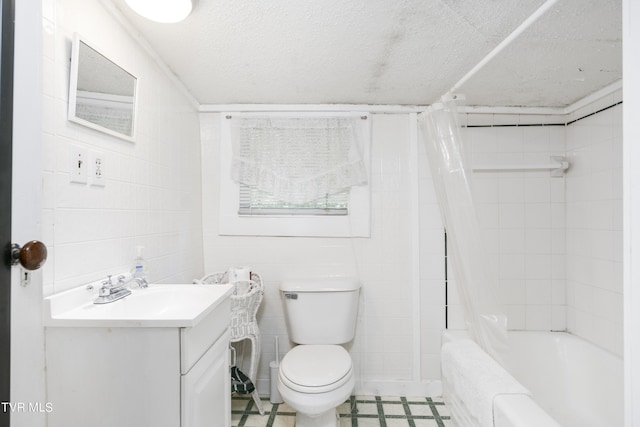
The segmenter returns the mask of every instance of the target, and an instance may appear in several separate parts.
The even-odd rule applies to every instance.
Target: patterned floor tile
[[[340,427],[451,427],[449,412],[440,398],[386,396],[353,396],[338,407],[338,412],[340,416]],[[252,400],[244,395],[232,398],[232,427],[295,427],[295,411],[286,404],[271,404],[267,399],[263,399],[264,415],[259,414]]]

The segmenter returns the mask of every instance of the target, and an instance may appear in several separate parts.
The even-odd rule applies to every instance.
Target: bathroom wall
[[[473,176],[473,194],[489,264],[490,279],[494,281],[508,317],[508,328],[523,330],[565,330],[565,238],[564,227],[565,177],[551,177],[550,171],[474,171]],[[470,114],[463,118],[468,126],[462,133],[473,166],[512,166],[550,163],[550,156],[565,156],[565,126],[525,126],[532,123],[554,124],[562,121],[564,117],[518,115]],[[464,327],[460,306],[456,305],[457,289],[453,279],[450,294],[450,327],[457,328]]]
[[[155,282],[188,282],[202,273],[202,248],[199,123],[197,106],[175,80],[171,79],[162,67],[98,0],[44,0],[43,5],[43,76],[44,155],[43,178],[43,236],[51,254],[44,270],[45,295],[57,292],[130,269],[138,245],[144,246],[150,279]],[[105,55],[139,78],[136,142],[131,143],[67,121],[67,112],[71,43],[74,32],[78,32]],[[69,153],[71,145],[104,152],[105,188],[69,182]]]
[[[439,378],[439,332],[444,323],[444,286],[442,229],[432,190],[419,193],[421,206],[432,206],[420,219],[427,225],[426,233],[419,242],[415,211],[418,205],[415,195],[418,179],[416,151],[418,142],[410,130],[411,114],[372,114],[372,229],[371,238],[320,238],[286,237],[218,236],[218,178],[219,115],[215,113],[202,113],[201,118],[203,173],[203,212],[205,271],[209,273],[223,271],[233,265],[248,265],[262,276],[266,286],[265,297],[259,315],[262,338],[262,352],[258,382],[260,391],[268,393],[268,364],[274,357],[273,336],[280,336],[281,354],[290,349],[278,287],[284,279],[328,275],[356,275],[363,284],[356,337],[350,348],[355,365],[357,382],[356,392],[387,393],[428,392],[432,380]],[[429,309],[422,310],[426,326],[423,331],[417,311],[416,296],[422,288],[429,290],[424,302],[436,308],[432,313]],[[418,265],[414,256],[419,243],[429,255]],[[427,272],[423,280],[416,280],[418,270]],[[420,171],[424,184],[428,185],[427,171]]]
[[[357,365],[360,392],[396,393],[408,390],[428,392],[440,377],[440,338],[443,328],[464,329],[465,325],[452,266],[445,272],[444,232],[423,143],[411,130],[411,114],[374,114],[372,139],[373,171],[372,181],[373,227],[372,239],[354,239],[218,236],[217,224],[219,116],[214,113],[201,114],[203,150],[203,192],[205,272],[223,271],[231,265],[248,265],[262,274],[268,290],[259,317],[263,335],[262,359],[258,380],[261,391],[267,393],[268,363],[274,359],[273,336],[280,335],[282,355],[289,347],[278,287],[285,278],[334,274],[357,275],[364,284],[357,337],[350,350]],[[601,157],[603,148],[596,149],[605,132],[579,131],[593,121],[609,123],[607,145],[613,150],[612,138],[620,133],[620,122],[611,117],[617,109],[564,125],[613,102],[617,93],[570,115],[464,114],[462,135],[472,165],[512,165],[549,164],[552,156],[567,156],[572,166],[564,177],[552,177],[550,171],[482,171],[473,173],[473,192],[491,271],[508,317],[510,330],[570,330],[609,349],[622,332],[619,321],[621,296],[611,291],[622,287],[619,276],[606,285],[589,282],[576,284],[576,261],[599,265],[602,252],[588,259],[576,258],[575,249],[586,250],[584,236],[604,234],[575,224],[576,211],[586,213],[598,210],[584,204],[575,207],[576,189],[575,182],[593,163],[582,151]],[[598,342],[599,328],[579,329],[586,319],[605,318],[612,336],[609,343]],[[575,289],[584,290],[586,284],[603,301],[587,312],[583,296],[576,307]],[[611,241],[620,233],[612,221],[606,264],[612,268],[621,249],[620,242]],[[601,194],[616,214],[620,212],[619,196]],[[621,171],[602,166],[610,176],[606,181],[614,187]],[[583,146],[592,146],[590,150],[577,150],[573,141],[579,133]],[[618,152],[607,156],[614,165],[621,160]],[[589,203],[604,204],[592,194]],[[418,196],[418,214],[412,211]],[[445,273],[448,289],[445,293]]]
[[[622,104],[572,123],[567,128],[567,155],[573,166],[566,179],[566,190],[567,324],[568,330],[618,355],[622,355],[623,335],[622,248]],[[607,102],[588,107],[583,114],[593,112],[621,100],[621,94],[608,97]]]
[[[509,165],[547,163],[550,156],[566,156],[571,166],[563,178],[550,177],[549,172],[525,171],[473,172],[473,194],[492,271],[508,316],[509,329],[538,330],[567,330],[617,354],[622,355],[622,119],[621,92],[617,91],[579,109],[568,115],[542,117],[517,115],[468,114],[463,119],[468,126],[462,134],[474,165]],[[454,279],[449,281],[448,306],[448,327],[464,329],[464,320]],[[528,126],[533,123],[545,123],[553,126]],[[556,127],[557,122],[568,124]]]
[[[445,232],[441,217],[440,210],[426,152],[426,148],[420,131],[418,145],[419,207],[419,224],[418,228],[419,242],[418,250],[419,264],[419,282],[420,356],[421,380],[426,381],[435,379],[439,380],[441,375],[440,358],[441,335],[447,324],[447,299],[445,281]]]

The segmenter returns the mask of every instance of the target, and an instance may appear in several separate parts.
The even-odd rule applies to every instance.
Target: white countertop
[[[98,292],[97,288],[89,290],[85,285],[45,298],[44,309],[44,326],[49,327],[192,327],[196,325],[234,291],[232,285],[152,284],[145,288],[134,288],[131,295],[107,304],[93,304]]]

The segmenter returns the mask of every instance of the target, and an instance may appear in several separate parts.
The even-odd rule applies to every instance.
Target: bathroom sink
[[[145,288],[134,288],[129,296],[107,304],[94,304],[97,294],[98,285],[90,288],[83,286],[45,298],[44,307],[44,326],[93,327],[107,326],[122,327],[193,327],[199,322],[233,291],[233,286],[229,285],[153,284]]]

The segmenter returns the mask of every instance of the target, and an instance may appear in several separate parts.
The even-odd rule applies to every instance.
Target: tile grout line
[[[358,413],[357,400],[355,396],[350,396],[350,409],[351,423],[351,427],[358,427],[358,423],[357,416]]]
[[[403,406],[407,419],[409,426],[410,427],[416,427],[415,422],[413,419],[409,404],[408,403],[406,397],[401,397],[402,406]]]
[[[387,427],[382,403],[381,398],[380,396],[375,396],[376,405],[377,405],[378,416],[380,424],[380,427]]]
[[[434,418],[438,425],[438,427],[445,427],[444,423],[437,409],[435,404],[431,398],[427,397],[426,399],[432,412],[434,416]]]
[[[239,427],[244,427],[249,415],[249,411],[251,406],[252,406],[253,401],[251,400],[247,400],[247,404],[239,421],[238,426]]]
[[[275,421],[276,416],[279,405],[280,404],[276,403],[272,405],[266,427],[272,427]]]

